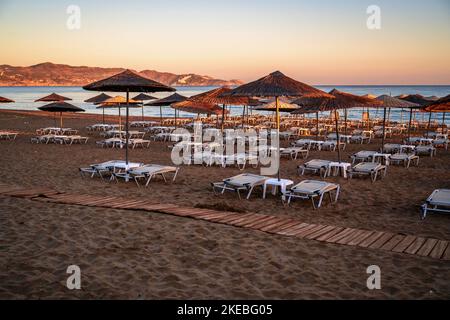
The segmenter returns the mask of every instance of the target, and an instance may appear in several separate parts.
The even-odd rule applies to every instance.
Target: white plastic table
[[[351,168],[351,163],[345,162],[331,162],[330,164],[329,162],[327,176],[331,176],[332,173],[335,177],[339,171],[340,169],[342,172],[342,174],[344,178],[347,178],[347,170],[350,166]]]
[[[372,162],[374,163],[375,162],[377,158],[384,158],[386,166],[387,165],[389,165],[389,161],[391,154],[385,153],[375,153],[372,158]]]
[[[278,180],[277,178],[273,178],[266,180],[263,187],[263,199],[267,198],[266,197],[266,194],[267,186],[272,186],[272,194],[276,196],[277,187],[279,187],[282,195],[283,200],[285,200],[285,195],[287,187],[288,186],[293,184],[294,182],[291,180],[286,179],[282,179]]]

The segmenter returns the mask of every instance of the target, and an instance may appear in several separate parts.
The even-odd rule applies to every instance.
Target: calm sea
[[[92,104],[84,103],[83,101],[99,93],[84,90],[80,87],[0,87],[0,95],[15,100],[15,103],[5,104],[1,104],[0,108],[5,109],[34,110],[45,103],[36,103],[34,100],[54,92],[73,99],[72,103],[86,110],[87,113],[101,114],[102,110],[98,109]],[[379,95],[386,94],[394,96],[402,94],[420,94],[424,96],[436,96],[441,97],[450,94],[450,86],[315,86],[318,88],[327,92],[335,88],[339,90],[359,95],[368,94]],[[204,92],[212,89],[215,87],[177,87],[177,92],[186,96],[190,96]],[[391,110],[391,119],[407,121],[408,118],[407,111],[395,110]],[[159,116],[159,107],[144,107],[144,115],[149,116]],[[352,108],[349,112],[349,118],[354,119],[360,119],[362,110]],[[167,117],[174,115],[174,110],[169,107],[162,107],[163,115]],[[370,113],[371,118],[376,117],[382,117],[382,110],[372,109]],[[242,108],[238,106],[232,106],[230,109],[232,114],[238,115],[242,113]],[[131,115],[141,115],[142,111],[140,108],[133,108],[129,110]],[[428,119],[426,114],[418,112],[415,116],[417,120]],[[441,113],[435,113],[432,118],[439,121],[443,118]],[[151,95],[160,98],[167,96],[169,93],[156,93]],[[107,109],[104,114],[117,114],[117,110]],[[193,117],[192,114],[180,112],[180,116]],[[446,120],[446,124],[450,124],[450,115]],[[119,95],[120,93],[106,93],[110,95]]]

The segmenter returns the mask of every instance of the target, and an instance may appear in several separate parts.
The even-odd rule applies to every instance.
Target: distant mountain
[[[78,66],[72,66],[61,64],[56,64],[48,62],[26,67],[19,67],[7,65],[0,65],[0,86],[82,86],[92,82],[98,80],[111,76],[124,70],[123,68],[109,68]],[[155,70],[142,70],[140,74],[167,85],[174,86],[210,86],[239,85],[243,82],[239,80],[227,80],[215,79],[211,77],[194,74],[183,74],[179,75],[171,73],[154,71]]]

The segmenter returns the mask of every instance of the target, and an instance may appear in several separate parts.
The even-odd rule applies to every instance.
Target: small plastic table
[[[332,173],[335,177],[339,171],[342,171],[342,176],[345,178],[347,178],[347,170],[350,166],[351,168],[351,163],[343,162],[331,162],[328,167],[328,174],[326,175],[330,176]]]
[[[384,158],[385,164],[388,165],[389,165],[389,161],[391,154],[385,153],[375,153],[372,158],[372,161],[373,163],[377,161],[375,160],[378,158]]]
[[[266,180],[263,187],[263,199],[267,198],[266,197],[266,194],[267,186],[272,186],[272,194],[276,196],[277,187],[279,187],[282,194],[283,201],[284,199],[285,201],[285,196],[286,190],[288,185],[293,185],[294,181],[286,179],[282,179],[278,180],[277,178],[272,178],[267,180]]]

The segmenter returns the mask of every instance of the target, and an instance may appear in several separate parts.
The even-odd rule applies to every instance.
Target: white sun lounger
[[[336,151],[337,145],[338,145],[337,140],[328,140],[324,142],[321,147],[321,150],[325,150]],[[345,151],[346,144],[345,142],[341,141],[339,144],[343,151],[344,149]]]
[[[378,152],[376,151],[359,151],[351,156],[352,161],[352,165],[353,164],[358,161],[365,162],[370,162],[375,154]]]
[[[366,175],[371,177],[372,182],[376,181],[377,177],[382,177],[386,175],[386,172],[387,166],[379,163],[366,162],[362,162],[348,169],[348,174],[351,180],[351,178],[355,175]]]
[[[330,198],[330,202],[335,202],[337,201],[339,196],[340,190],[340,185],[326,182],[322,181],[312,180],[304,180],[291,188],[290,190],[285,193],[287,200],[287,204],[290,204],[292,198],[311,199],[314,208],[320,208],[323,200],[324,195],[328,193]],[[318,197],[319,199],[316,207],[314,199]],[[335,193],[334,201],[333,201],[332,194],[333,190]]]
[[[161,176],[166,183],[167,181],[165,174],[172,173],[174,174],[172,181],[176,179],[179,169],[178,167],[169,166],[153,164],[150,164],[142,166],[136,167],[130,169],[126,172],[113,173],[113,176],[117,182],[117,178],[122,178],[126,179],[133,178],[139,188],[140,185],[139,182],[140,178],[145,180],[145,187],[148,187],[152,179],[156,176]]]
[[[18,134],[16,132],[2,131],[0,133],[0,141],[1,139],[10,140],[15,140]]]
[[[428,211],[432,211],[450,213],[450,189],[436,189],[427,199],[425,203],[422,206],[422,220],[426,217]]]
[[[286,148],[280,148],[280,156],[285,156],[289,157],[294,160],[296,160],[297,159],[299,154],[301,154],[302,158],[305,159],[307,158],[309,154],[309,150],[301,147],[290,147]]]
[[[432,146],[431,146],[420,145],[415,147],[414,151],[416,155],[428,155],[431,157],[435,156],[436,154],[436,148]]]
[[[396,153],[400,152],[401,146],[400,144],[385,144],[383,147],[383,153]]]
[[[413,154],[399,153],[395,153],[397,154],[390,155],[389,158],[389,162],[392,164],[402,164],[407,168],[409,168],[411,163],[414,163],[417,167],[419,164],[419,156]]]
[[[300,175],[304,175],[306,171],[310,171],[314,173],[319,173],[320,177],[325,177],[328,170],[329,164],[332,162],[327,160],[314,159],[307,162],[302,165],[298,166],[299,173]]]
[[[263,187],[265,182],[269,177],[252,174],[246,173],[229,178],[225,179],[221,182],[211,183],[214,193],[217,194],[216,190],[219,190],[221,195],[227,190],[232,191],[236,191],[238,195],[239,199],[241,199],[240,191],[248,192],[247,193],[246,199],[249,199],[254,188],[258,186]]]

